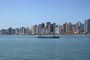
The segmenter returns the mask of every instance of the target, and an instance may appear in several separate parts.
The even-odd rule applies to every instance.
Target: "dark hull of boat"
[[[58,36],[50,36],[52,37],[48,36],[50,37],[46,36],[37,36],[37,38],[61,38]]]

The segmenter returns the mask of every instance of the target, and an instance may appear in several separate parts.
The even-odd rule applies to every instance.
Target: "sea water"
[[[1,35],[0,38],[0,60],[90,60],[90,36],[88,35],[89,36],[81,35],[72,35],[60,36],[60,38],[52,39],[54,38],[36,38],[35,36],[27,35]]]

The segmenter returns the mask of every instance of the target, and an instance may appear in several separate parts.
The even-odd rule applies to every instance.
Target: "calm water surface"
[[[26,36],[22,35],[24,36],[0,36],[0,60],[90,60],[90,36],[82,36],[76,35],[78,36],[61,36],[61,38],[55,39],[51,38],[53,39],[47,38],[45,39],[41,38],[37,38],[34,36]]]

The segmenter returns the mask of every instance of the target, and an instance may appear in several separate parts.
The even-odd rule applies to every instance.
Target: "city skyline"
[[[10,0],[0,0],[0,29],[5,28],[14,27],[14,28],[18,27],[22,27],[23,26],[27,27],[31,26],[30,27],[35,24],[39,24],[45,22],[49,22],[47,21],[58,23],[56,24],[61,24],[61,25],[65,22],[70,22],[74,24],[78,21],[81,21],[83,24],[84,20],[85,20],[90,18],[90,3],[89,5],[90,1],[88,0],[74,0],[76,1],[68,0],[69,1],[63,0],[42,0],[44,1],[40,0],[12,0],[14,1]]]
[[[90,26],[89,28],[90,23],[90,19],[88,19],[84,21],[84,24],[79,21],[75,24],[73,24],[70,22],[66,23],[68,22],[66,22],[62,25],[55,23],[49,22],[37,24],[35,24],[31,27],[27,27],[23,26],[19,28],[17,27],[18,28],[9,27],[8,29],[4,28],[6,29],[1,29],[0,31],[0,35],[42,35],[40,34],[45,35],[50,35],[48,34],[54,35],[52,34],[61,35],[65,35],[69,34],[67,35],[76,34],[74,35],[79,34],[90,34]]]

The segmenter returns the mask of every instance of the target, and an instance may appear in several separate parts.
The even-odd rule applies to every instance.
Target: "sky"
[[[79,21],[81,21],[83,23],[85,22],[83,21],[90,18],[90,0],[0,0],[0,29],[4,28],[13,27],[13,28],[25,26],[26,27],[30,27],[35,24],[45,23],[49,21],[50,22],[54,23],[54,22],[58,24],[62,24],[61,25],[65,23],[66,22],[70,22],[74,24]]]

